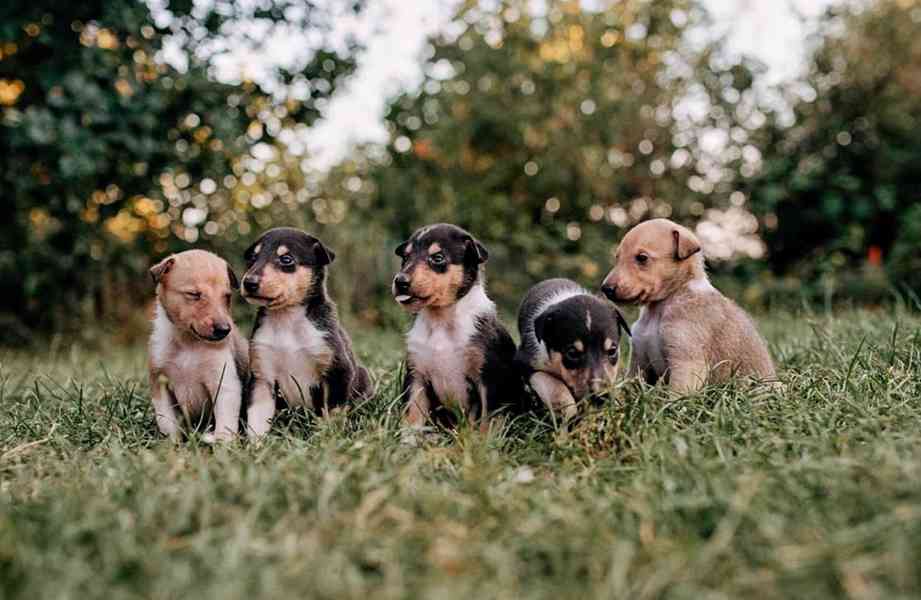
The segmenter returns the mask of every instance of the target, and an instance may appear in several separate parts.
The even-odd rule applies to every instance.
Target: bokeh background
[[[57,335],[131,342],[144,336],[152,289],[145,271],[166,253],[196,247],[215,250],[240,269],[242,251],[263,229],[278,225],[303,226],[338,252],[331,274],[331,291],[351,325],[396,330],[406,322],[388,294],[396,244],[425,222],[452,221],[469,229],[490,247],[490,292],[510,312],[526,288],[542,278],[565,275],[595,288],[608,268],[612,249],[629,226],[650,217],[665,216],[692,226],[704,241],[712,274],[729,294],[758,311],[780,305],[921,302],[921,0],[528,0],[425,2],[398,1],[177,0],[13,0],[0,4],[0,341],[16,346]]]

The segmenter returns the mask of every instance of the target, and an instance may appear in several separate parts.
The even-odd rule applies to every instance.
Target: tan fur
[[[464,271],[462,265],[450,265],[444,274],[433,271],[426,263],[419,263],[412,273],[412,285],[410,290],[411,294],[424,300],[413,304],[410,308],[414,313],[426,308],[441,308],[450,306],[456,302],[457,293],[463,283]]]
[[[157,295],[160,302],[175,325],[195,337],[207,337],[216,323],[221,324],[232,324],[233,320],[230,311],[230,302],[233,291],[230,286],[227,263],[222,259],[208,252],[197,250],[190,250],[166,258],[151,270],[155,278],[159,272],[157,287]],[[186,293],[196,292],[201,294],[201,300],[193,300]]]
[[[529,379],[529,383],[532,388],[554,414],[561,414],[567,420],[574,418],[578,413],[577,404],[570,391],[560,380],[550,374],[538,371],[532,374]]]
[[[232,438],[237,429],[242,387],[240,376],[248,367],[247,345],[236,329],[230,312],[232,292],[227,263],[216,255],[198,250],[190,250],[166,258],[150,270],[157,283],[157,303],[150,342],[149,373],[152,399],[160,432],[176,439],[183,425],[194,427],[196,418],[205,419],[214,405],[216,424],[215,436],[219,439]],[[206,340],[215,326],[231,327],[230,335],[219,341]],[[191,293],[200,294],[200,298],[191,297]]]
[[[311,268],[301,265],[292,273],[286,273],[269,264],[264,267],[261,274],[259,293],[261,297],[268,300],[261,301],[257,298],[252,299],[258,304],[262,304],[273,310],[277,310],[298,304],[310,293],[313,283],[313,272]]]
[[[639,224],[627,233],[616,252],[614,267],[604,281],[604,287],[613,289],[616,302],[635,303],[643,306],[640,319],[633,326],[633,356],[630,375],[650,373],[667,380],[672,388],[681,391],[695,390],[708,382],[723,381],[733,376],[747,376],[763,380],[776,380],[775,370],[765,343],[748,315],[708,282],[699,241],[691,231],[666,219],[656,219]],[[639,254],[649,256],[645,265],[636,260]]]
[[[569,369],[564,365],[562,352],[549,352],[549,363],[541,370],[553,375],[565,383],[577,398],[584,398],[589,392],[599,393],[615,383],[618,371],[617,366],[606,363],[601,365],[602,373],[594,372],[591,368]]]

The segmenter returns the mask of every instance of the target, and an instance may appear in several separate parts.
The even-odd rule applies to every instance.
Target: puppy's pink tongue
[[[395,297],[395,298],[398,302],[403,303],[410,301],[413,297],[409,295],[400,295]]]

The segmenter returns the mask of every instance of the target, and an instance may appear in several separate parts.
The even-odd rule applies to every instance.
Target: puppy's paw
[[[400,441],[401,445],[413,448],[421,446],[427,436],[435,432],[432,427],[423,427],[413,426],[402,429],[400,435]]]

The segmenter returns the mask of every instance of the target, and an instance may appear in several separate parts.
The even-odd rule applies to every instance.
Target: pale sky
[[[308,151],[308,162],[317,168],[326,168],[344,157],[354,144],[387,140],[382,118],[386,100],[402,90],[417,85],[421,79],[421,55],[427,36],[447,25],[455,1],[393,0],[369,0],[367,8],[359,17],[345,16],[337,21],[337,35],[355,34],[366,43],[366,50],[361,56],[358,70],[345,89],[340,89],[327,108],[324,118],[307,132],[305,141]],[[794,76],[803,65],[806,31],[794,11],[808,17],[818,16],[829,4],[848,0],[703,0],[716,22],[717,34],[727,35],[729,51],[752,55],[768,65],[767,83],[776,83]],[[252,75],[269,62],[286,63],[296,60],[299,51],[311,41],[292,33],[290,37],[283,35],[273,37],[263,55],[242,52],[224,59],[218,66],[221,78],[236,79],[242,71]]]

